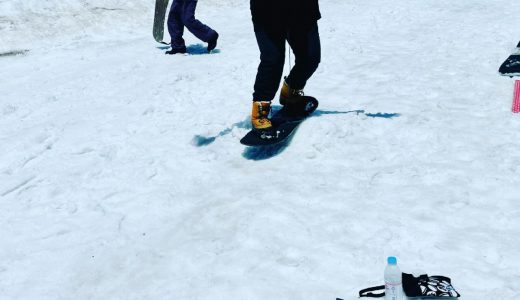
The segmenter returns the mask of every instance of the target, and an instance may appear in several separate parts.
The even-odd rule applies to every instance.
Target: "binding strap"
[[[359,297],[366,297],[377,298],[384,297],[385,295],[385,286],[383,285],[379,286],[377,286],[364,289],[359,291]],[[382,293],[377,293],[375,294],[370,292],[379,291],[381,291],[382,289]]]

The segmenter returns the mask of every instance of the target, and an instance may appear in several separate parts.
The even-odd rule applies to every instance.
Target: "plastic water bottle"
[[[402,273],[397,265],[397,261],[396,257],[388,257],[387,261],[388,263],[385,269],[384,275],[385,285],[385,300],[403,300],[403,296],[402,279]]]

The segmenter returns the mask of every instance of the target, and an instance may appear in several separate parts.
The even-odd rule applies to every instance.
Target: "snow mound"
[[[153,1],[94,0],[70,1],[48,0],[50,1],[0,1],[0,51],[5,52],[20,49],[40,47],[44,44],[64,44],[71,40],[77,40],[96,35],[103,36],[110,35],[115,32],[132,32],[144,24],[151,24],[153,19]]]

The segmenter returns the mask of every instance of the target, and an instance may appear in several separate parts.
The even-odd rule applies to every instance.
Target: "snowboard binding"
[[[315,98],[307,96],[303,96],[301,101],[297,103],[293,104],[287,104],[282,108],[287,116],[294,117],[299,117],[306,118],[316,110],[318,106],[318,102]]]

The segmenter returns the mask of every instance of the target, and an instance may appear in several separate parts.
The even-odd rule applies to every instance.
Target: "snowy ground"
[[[0,299],[313,299],[356,298],[359,289],[381,283],[386,255],[397,255],[403,272],[450,275],[464,299],[520,299],[520,241],[518,237],[520,225],[520,116],[511,115],[512,79],[498,77],[497,68],[520,39],[520,1],[423,0],[321,1],[324,19],[320,23],[324,61],[306,91],[322,101],[319,112],[303,124],[288,145],[260,150],[245,148],[237,142],[247,132],[252,86],[259,55],[251,27],[247,1],[201,0],[198,16],[220,32],[219,52],[211,55],[167,56],[151,36],[152,1],[89,0],[77,1],[0,0],[0,53],[30,50],[23,55],[0,57]],[[202,47],[193,36],[186,36],[194,54]]]

